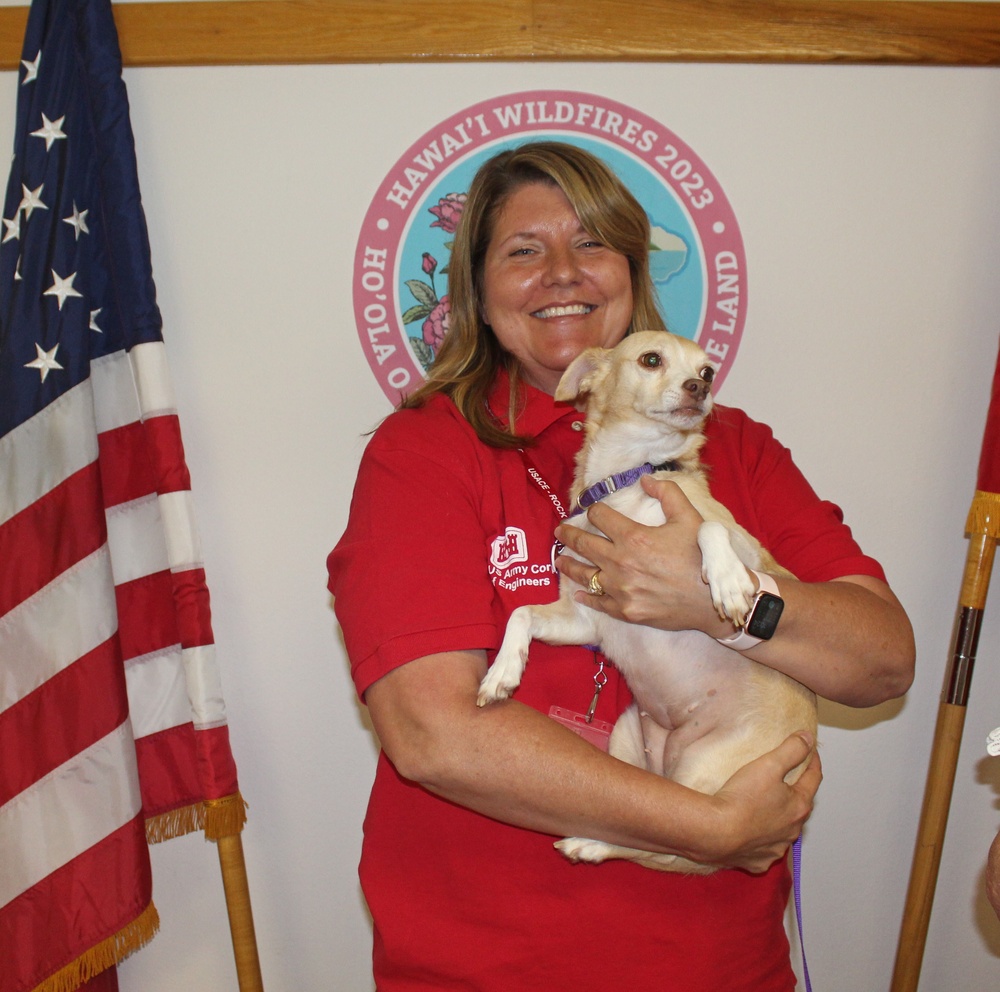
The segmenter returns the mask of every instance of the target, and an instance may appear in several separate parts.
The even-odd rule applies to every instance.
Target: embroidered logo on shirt
[[[492,539],[489,565],[489,571],[495,586],[508,592],[514,592],[524,587],[543,587],[552,585],[555,580],[555,570],[551,562],[529,562],[528,541],[524,530],[517,527],[507,527],[504,533]]]
[[[506,571],[511,565],[528,560],[527,540],[525,533],[522,529],[514,527],[507,527],[504,534],[496,537],[492,542],[491,549],[490,566],[499,571]]]

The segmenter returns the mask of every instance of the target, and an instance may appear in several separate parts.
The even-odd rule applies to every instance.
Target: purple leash
[[[792,852],[793,884],[793,893],[803,972],[806,992],[812,992],[811,983],[807,964],[804,944],[801,902],[801,849],[802,839],[801,834],[793,844]]]

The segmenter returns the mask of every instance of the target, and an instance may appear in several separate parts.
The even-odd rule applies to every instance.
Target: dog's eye
[[[639,364],[647,368],[657,368],[663,365],[663,360],[660,354],[656,352],[647,352],[639,356],[638,360]]]
[[[712,366],[707,366],[702,369],[700,374],[703,381],[707,383],[712,383],[715,377],[715,370]]]

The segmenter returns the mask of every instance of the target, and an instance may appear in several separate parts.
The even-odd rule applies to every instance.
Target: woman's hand
[[[501,821],[557,836],[590,837],[629,847],[681,855],[696,861],[762,871],[785,854],[809,813],[822,774],[815,758],[794,786],[785,785],[783,777],[807,757],[812,739],[797,734],[732,777],[716,796],[707,796],[609,756],[541,713],[512,699],[478,708],[475,695],[487,665],[483,651],[466,651],[429,656],[404,664],[371,686],[365,699],[384,750],[401,775],[440,796]]]
[[[620,619],[668,630],[699,629],[720,637],[733,633],[732,623],[720,619],[713,608],[709,588],[702,578],[702,555],[696,539],[703,519],[676,483],[645,477],[640,481],[647,493],[660,501],[667,521],[658,527],[639,524],[605,504],[597,503],[588,510],[589,521],[603,533],[597,534],[563,523],[556,532],[559,540],[586,561],[563,555],[556,560],[558,570],[586,589],[596,566],[600,571],[600,581],[606,593],[602,596],[578,591],[577,600],[594,609]]]
[[[787,675],[828,699],[851,706],[872,706],[905,693],[913,680],[915,649],[912,628],[903,608],[885,581],[866,575],[849,575],[827,582],[801,582],[783,575],[777,582],[785,605],[775,637],[748,649],[747,656]],[[652,527],[639,524],[603,504],[588,509],[589,520],[603,532],[597,535],[563,523],[556,532],[559,539],[586,562],[563,555],[555,561],[559,571],[586,589],[597,567],[605,596],[578,591],[575,599],[589,607],[619,619],[667,630],[700,630],[715,638],[731,635],[734,627],[716,616],[707,584],[701,579],[701,554],[696,535],[703,519],[676,484],[646,476],[640,481],[647,493],[660,501],[667,522]]]
[[[757,873],[765,871],[774,861],[782,857],[801,832],[802,827],[811,812],[815,795],[822,779],[821,763],[818,754],[814,751],[807,766],[793,785],[784,783],[784,776],[804,760],[813,746],[813,739],[803,732],[791,736],[776,749],[751,762],[731,777],[714,798],[719,819],[717,829],[706,829],[707,842],[720,845],[719,856],[706,851],[704,860]]]

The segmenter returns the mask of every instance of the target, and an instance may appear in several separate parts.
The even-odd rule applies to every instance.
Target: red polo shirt
[[[790,992],[794,986],[783,922],[790,880],[784,862],[760,877],[729,869],[707,877],[659,873],[624,862],[573,866],[552,848],[553,837],[509,826],[442,800],[400,777],[382,754],[368,810],[360,875],[375,929],[374,966],[379,992],[403,990],[596,990],[646,987],[679,992]],[[438,396],[421,409],[396,412],[375,433],[362,460],[346,532],[329,558],[330,582],[359,694],[390,670],[420,656],[451,650],[485,649],[491,661],[515,606],[555,599],[558,583],[551,554],[558,513],[517,452],[483,445],[449,400]],[[715,407],[704,452],[714,495],[791,570],[807,582],[855,574],[884,578],[880,565],[860,552],[835,505],[819,500],[770,431],[733,408]],[[572,408],[528,387],[516,430],[538,440],[528,453],[542,480],[566,503],[583,417]],[[583,713],[593,697],[594,654],[582,648],[552,647],[536,641],[516,698],[548,714],[552,705]],[[596,716],[612,723],[630,700],[627,689],[612,668]]]

